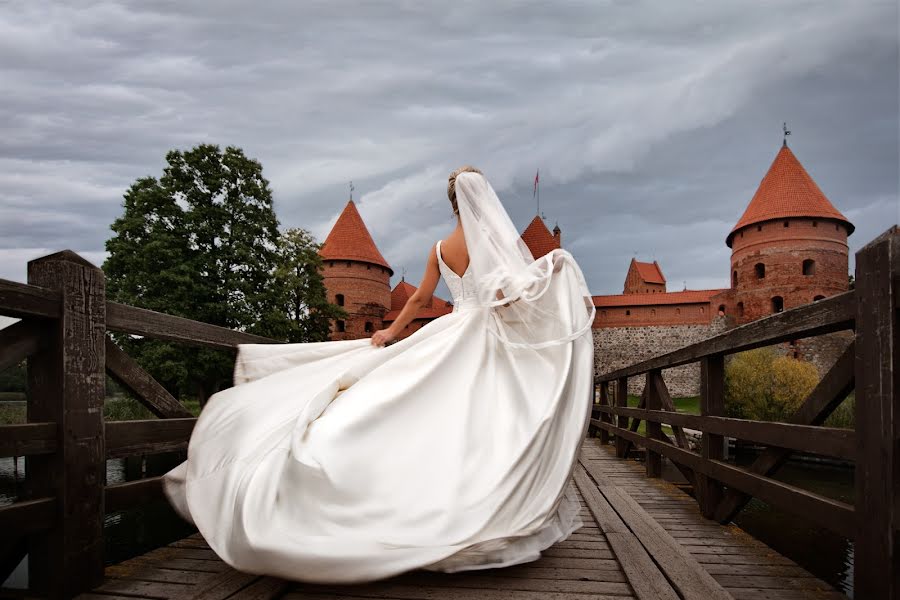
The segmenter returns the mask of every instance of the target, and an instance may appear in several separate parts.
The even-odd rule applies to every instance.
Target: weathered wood
[[[196,417],[172,419],[105,422],[106,448],[107,458],[118,458],[135,455],[153,454],[176,451],[186,449],[193,429],[196,423]]]
[[[661,378],[660,371],[654,370],[646,373],[645,384],[644,399],[646,403],[646,408],[650,411],[661,411],[661,400],[657,386],[655,384],[657,378]],[[645,463],[646,476],[656,478],[661,477],[662,471],[662,458],[660,454],[653,451],[648,447]],[[648,420],[646,423],[646,430],[648,436],[659,439],[663,435],[659,421]]]
[[[612,434],[624,436],[636,444],[643,446],[652,446],[654,450],[674,461],[682,462],[696,473],[703,473],[726,485],[731,486],[787,511],[807,518],[841,535],[852,537],[855,526],[855,514],[852,506],[807,491],[791,485],[755,474],[721,461],[709,460],[693,453],[630,431],[612,426],[593,418],[592,422],[598,427],[608,427]]]
[[[232,349],[243,343],[278,343],[276,340],[167,314],[113,302],[107,302],[107,326],[109,330],[138,335],[154,339],[178,342],[188,345],[202,346],[223,349]]]
[[[136,505],[150,502],[166,498],[162,487],[162,476],[145,478],[125,483],[106,486],[105,490],[105,500],[106,512],[113,512],[130,508]]]
[[[29,422],[54,422],[58,424],[57,451],[52,454],[26,457],[26,493],[29,498],[55,496],[57,512],[55,527],[46,533],[29,536],[29,580],[37,583],[37,591],[53,597],[85,591],[99,584],[103,577],[103,484],[105,477],[105,454],[103,432],[103,406],[105,398],[105,283],[102,271],[71,251],[64,251],[28,262],[28,284],[57,291],[62,297],[59,319],[41,325],[47,346],[28,358],[29,403],[27,411]]]
[[[851,342],[836,362],[789,420],[788,426],[809,425],[814,426],[821,425],[825,420],[853,389],[855,381],[856,342]],[[788,459],[793,449],[821,453],[851,459],[857,459],[856,433],[849,430],[840,430],[825,434],[825,428],[817,428],[806,435],[799,433],[792,435],[786,432],[781,436],[780,447],[768,448],[748,468],[752,472],[771,477]],[[750,496],[733,489],[728,489],[715,513],[715,519],[723,523],[730,522],[749,500]],[[807,445],[800,446],[800,442],[825,443],[825,448]]]
[[[19,364],[29,356],[36,353],[42,346],[41,327],[33,321],[24,320],[12,324],[0,330],[0,371],[4,370]]]
[[[855,537],[854,592],[858,598],[900,599],[900,540],[895,533],[898,516],[894,513],[900,484],[900,396],[897,388],[900,376],[900,357],[897,308],[900,276],[900,233],[896,226],[856,253],[856,291],[858,298],[855,374],[856,382],[856,405],[855,422],[857,431],[858,457],[856,468],[856,506],[861,515]]]
[[[575,482],[597,523],[604,532],[620,563],[635,594],[641,600],[677,600],[678,596],[646,551],[599,492],[586,473],[584,465],[580,463],[575,468],[574,476]]]
[[[609,395],[609,382],[604,382],[600,384],[600,395],[599,402],[601,406],[610,406]],[[600,430],[600,439],[602,444],[609,444],[609,433],[605,430]],[[606,422],[611,422],[609,415],[605,415],[600,419]]]
[[[23,456],[29,455],[48,454],[55,452],[57,448],[58,434],[56,423],[26,423],[24,424],[6,425],[0,426],[0,457]]]
[[[633,499],[623,490],[610,482],[596,464],[588,462],[584,467],[596,481],[600,492],[628,528],[652,556],[659,568],[685,600],[732,600],[731,595],[715,581],[703,566],[688,552]]]
[[[108,373],[112,377],[135,395],[138,401],[156,415],[163,418],[192,417],[191,413],[133,359],[110,339],[106,338],[106,369]]]
[[[617,380],[616,385],[616,394],[615,403],[616,407],[627,408],[628,388],[628,379],[625,377]],[[628,444],[624,438],[617,436],[615,440],[616,455],[620,458],[624,458],[627,454]],[[616,420],[617,426],[621,428],[627,427],[628,418],[624,416],[618,416]]]
[[[55,498],[42,498],[17,502],[0,507],[0,529],[5,539],[14,540],[27,535],[50,530],[56,526],[58,517],[57,504]]]
[[[27,554],[27,544],[25,539],[14,539],[11,537],[4,537],[0,542],[0,583],[5,582],[11,574],[18,566]]]
[[[665,411],[673,412],[677,412],[670,394],[664,380],[661,372],[657,372],[653,379],[654,390],[660,401],[660,408]],[[696,480],[693,471],[688,467],[678,462],[672,462],[682,474],[686,480],[692,487],[696,487]],[[690,448],[682,427],[673,424],[671,427],[676,437],[677,445],[681,448],[690,450]],[[660,427],[657,435],[654,437],[671,444],[672,440],[665,435]]]
[[[701,416],[710,417],[721,417],[724,413],[724,357],[720,355],[712,355],[701,360],[700,406]],[[716,508],[722,500],[723,488],[719,482],[701,473],[696,479],[696,496],[702,515],[708,519],[713,519]],[[708,429],[703,432],[701,440],[701,456],[705,459],[722,460],[724,456],[724,438],[722,434],[711,433]]]
[[[850,328],[854,325],[856,307],[853,290],[817,302],[772,315],[735,328],[708,339],[618,370],[600,375],[595,379],[596,383],[615,380],[624,377],[640,375],[654,369],[666,369],[694,362],[705,356],[740,352],[789,340],[805,338]]]
[[[18,318],[56,318],[60,316],[61,308],[61,295],[58,289],[52,289],[0,279],[0,315]]]
[[[596,407],[596,412],[602,412],[640,419],[658,420],[663,423],[674,424],[722,436],[727,436],[781,448],[800,451],[852,460],[856,459],[856,433],[852,430],[846,429],[788,423],[753,421],[733,418],[686,414],[668,411],[652,411],[636,408],[618,408]]]

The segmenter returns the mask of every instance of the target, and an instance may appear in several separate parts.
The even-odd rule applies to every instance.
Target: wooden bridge
[[[0,582],[28,555],[30,590],[0,589],[0,597],[163,598],[262,598],[530,599],[828,599],[844,596],[729,522],[751,496],[812,521],[854,541],[854,597],[865,599],[900,599],[898,523],[900,519],[900,432],[898,428],[898,312],[900,293],[900,234],[894,227],[856,254],[856,290],[733,329],[713,338],[597,378],[597,395],[589,438],[584,441],[574,476],[586,525],[533,562],[508,568],[449,574],[415,571],[387,580],[362,585],[319,586],[236,572],[221,561],[197,534],[116,565],[104,566],[103,514],[162,498],[159,477],[106,486],[106,459],[184,450],[196,420],[106,335],[110,331],[221,349],[268,339],[107,301],[101,271],[72,252],[61,252],[28,263],[28,284],[0,280],[0,314],[23,319],[0,331],[0,370],[28,359],[28,424],[0,426],[0,457],[26,456],[25,496],[0,508]],[[843,330],[854,331],[853,342],[787,424],[725,418],[724,413],[724,357],[734,352]],[[772,478],[794,451],[854,460],[857,498],[851,506]],[[694,362],[701,364],[701,416],[676,412],[661,375],[662,370]],[[145,421],[103,422],[106,373],[124,385],[159,418]],[[724,438],[747,440],[768,447],[748,469],[722,460]],[[856,431],[823,427],[824,420],[851,391],[855,391]],[[660,479],[663,456],[674,463],[689,484],[682,489]],[[627,408],[628,379],[645,377],[644,393],[638,408]],[[702,431],[700,453],[689,448],[684,427]],[[673,436],[663,433],[662,424],[670,425]],[[646,435],[639,432],[640,420],[646,421]]]

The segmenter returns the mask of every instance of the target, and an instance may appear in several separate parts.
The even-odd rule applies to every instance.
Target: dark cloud
[[[488,174],[517,224],[523,228],[535,213],[531,186],[536,167],[541,167],[541,210],[563,229],[564,245],[576,255],[595,294],[620,292],[629,258],[659,259],[673,289],[727,286],[728,254],[724,241],[778,150],[782,120],[790,122],[792,148],[831,200],[858,226],[850,242],[853,251],[898,219],[898,45],[896,1],[823,0],[773,4],[749,1],[686,4],[668,2],[386,3],[208,2],[34,2],[0,6],[0,71],[5,85],[0,114],[0,277],[23,280],[25,260],[66,246],[100,261],[109,225],[121,210],[122,192],[139,176],[160,174],[166,151],[207,142],[239,146],[263,163],[283,226],[306,226],[323,238],[347,199],[347,180],[355,180],[360,209],[385,257],[412,282],[418,282],[429,245],[453,227],[444,191],[447,172],[462,163],[477,163]]]

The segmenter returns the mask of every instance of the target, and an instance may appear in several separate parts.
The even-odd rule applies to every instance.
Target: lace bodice
[[[442,257],[441,250],[441,239],[436,244],[436,252],[440,271],[451,293],[454,306],[454,313],[462,307],[476,304],[476,295],[475,280],[470,268],[467,268],[462,277],[458,275],[447,266]]]

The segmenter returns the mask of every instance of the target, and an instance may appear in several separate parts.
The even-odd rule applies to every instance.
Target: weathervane
[[[405,281],[405,276],[407,271],[406,267],[402,267],[402,272],[401,281]]]
[[[352,181],[349,182],[350,196],[350,200],[354,199],[353,198],[353,192],[355,188],[352,182]]]
[[[787,136],[791,135],[791,131],[787,128],[786,122],[784,122],[783,125],[783,131],[784,135],[783,142],[783,146],[786,147],[787,145]]]

